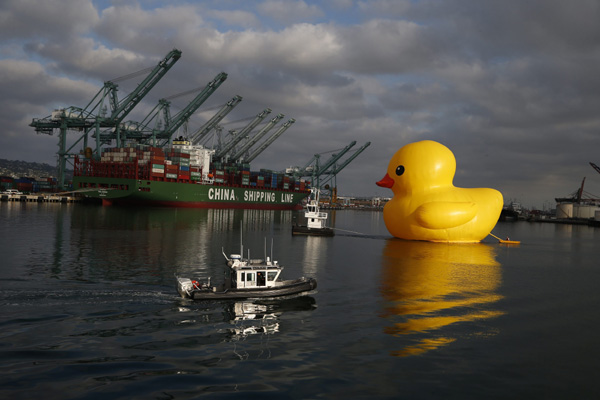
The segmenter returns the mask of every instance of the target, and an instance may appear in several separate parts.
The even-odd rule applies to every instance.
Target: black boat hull
[[[292,235],[300,235],[323,236],[334,236],[334,230],[331,228],[308,228],[307,226],[297,225],[292,225]]]
[[[289,284],[271,288],[251,289],[232,289],[221,291],[217,291],[205,289],[200,289],[194,290],[189,293],[182,294],[182,296],[190,298],[194,300],[216,300],[237,299],[260,298],[270,298],[290,296],[315,290],[317,286],[316,280],[312,278],[305,278],[294,281]]]

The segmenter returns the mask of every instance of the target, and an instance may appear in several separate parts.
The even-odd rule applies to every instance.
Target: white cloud
[[[312,4],[308,4],[302,0],[291,1],[289,0],[265,0],[258,6],[258,10],[264,15],[276,21],[286,24],[290,24],[298,22],[313,21],[325,15],[319,6]]]
[[[214,19],[222,20],[227,26],[235,27],[235,29],[242,29],[249,28],[258,29],[261,25],[260,21],[255,14],[253,14],[247,11],[237,10],[214,10],[209,13]]]
[[[28,0],[3,0],[0,4],[0,35],[5,41],[11,38],[22,39],[29,39],[36,38],[48,41],[59,40],[67,36],[85,34],[99,21],[98,15],[91,2],[86,0],[65,0],[60,2]]]

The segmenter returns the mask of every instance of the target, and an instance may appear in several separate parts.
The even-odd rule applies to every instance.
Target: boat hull
[[[296,295],[312,291],[316,289],[317,283],[315,279],[311,278],[302,278],[283,285],[271,288],[251,289],[231,289],[222,291],[218,291],[207,289],[198,289],[187,292],[178,285],[178,291],[182,297],[194,300],[218,300],[237,299],[260,298],[272,298]]]
[[[147,180],[82,176],[75,176],[73,180],[73,186],[75,190],[80,191],[85,198],[102,200],[104,205],[141,205],[175,207],[208,208],[277,209],[287,210],[300,209],[300,202],[309,195],[309,191],[294,191],[244,186],[220,185],[211,185],[196,183],[170,182]]]
[[[299,225],[292,225],[292,235],[296,236],[297,235],[323,236],[327,236],[329,237],[334,236],[334,229],[326,227],[324,228],[308,228],[307,226]]]

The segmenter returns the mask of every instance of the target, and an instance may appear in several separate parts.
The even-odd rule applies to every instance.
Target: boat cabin
[[[325,221],[328,215],[324,212],[320,212],[317,201],[311,200],[306,206],[305,217],[307,220],[307,227],[313,229],[313,228],[318,229],[325,227]]]
[[[242,260],[241,256],[237,254],[232,254],[228,263],[230,267],[228,272],[230,276],[226,278],[226,282],[230,282],[231,288],[242,289],[250,289],[272,287],[277,286],[277,281],[283,268],[275,261],[271,262],[269,257],[265,260],[256,259]]]

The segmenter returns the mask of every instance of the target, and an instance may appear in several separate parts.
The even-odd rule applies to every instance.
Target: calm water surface
[[[292,211],[144,209],[58,204],[0,203],[0,397],[14,399],[186,399],[190,398],[333,399],[463,399],[467,398],[592,399],[600,395],[597,382],[600,347],[598,343],[600,292],[600,228],[520,222],[498,224],[493,233],[522,241],[521,246],[503,246],[488,238],[482,244],[452,245],[400,241],[389,237],[380,212],[336,211],[329,216],[338,233],[333,238],[291,237]],[[244,244],[255,258],[263,256],[265,244],[273,239],[275,259],[285,266],[284,277],[313,276],[318,280],[318,291],[307,296],[272,302],[192,302],[179,298],[174,288],[174,274],[216,279],[223,273],[222,247],[226,253],[239,252],[240,220],[243,224]]]

